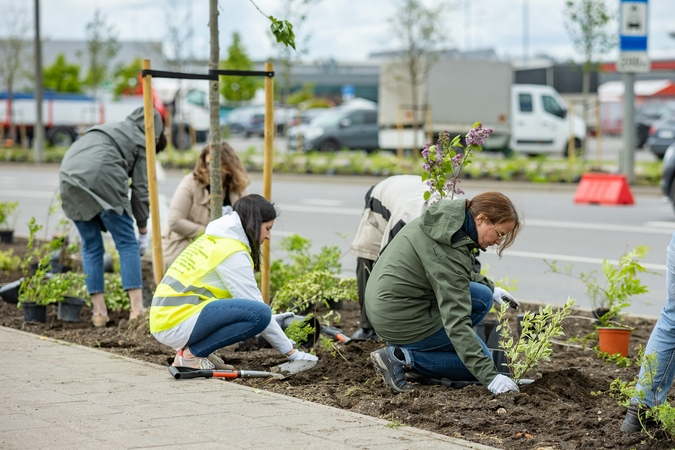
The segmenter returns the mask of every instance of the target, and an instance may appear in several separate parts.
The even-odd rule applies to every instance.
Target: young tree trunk
[[[219,97],[219,78],[209,81],[209,98],[210,126],[209,130],[211,151],[210,154],[210,195],[211,219],[214,220],[220,218],[222,214],[222,207],[223,203],[222,194],[221,158],[219,151],[215,150],[220,146]],[[210,47],[209,70],[218,70],[219,66],[218,0],[209,0],[210,12],[209,16],[210,38]]]
[[[588,128],[588,101],[590,86],[590,72],[585,69],[583,73],[582,90],[582,97],[583,105],[582,116],[585,124]],[[586,147],[586,136],[583,136],[581,141],[581,146],[584,150]],[[572,120],[571,116],[569,120]]]

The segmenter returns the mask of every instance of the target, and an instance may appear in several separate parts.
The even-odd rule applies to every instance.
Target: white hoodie
[[[218,265],[216,269],[205,275],[203,280],[205,284],[229,291],[234,299],[249,299],[265,303],[257,285],[249,256],[245,251],[240,251],[231,255]],[[209,223],[204,234],[220,238],[228,238],[235,239],[241,242],[250,250],[249,242],[237,213],[233,212]],[[169,330],[154,334],[157,339],[177,350],[184,347],[187,343],[199,315],[196,315]],[[293,348],[293,344],[286,336],[277,321],[272,319],[267,327],[261,334],[279,353],[284,354],[288,352]]]

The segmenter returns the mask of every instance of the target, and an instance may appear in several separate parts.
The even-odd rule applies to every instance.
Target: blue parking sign
[[[342,86],[342,100],[345,101],[349,100],[354,98],[355,94],[355,90],[353,85],[349,84],[347,84]]]
[[[619,27],[620,53],[617,63],[617,70],[620,72],[649,72],[651,65],[647,52],[648,12],[648,0],[621,0],[620,5],[620,20]]]
[[[647,0],[621,0],[621,7],[620,33],[620,51],[647,51]]]

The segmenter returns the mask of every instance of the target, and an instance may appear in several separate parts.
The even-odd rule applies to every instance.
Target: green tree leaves
[[[251,100],[255,94],[256,90],[262,86],[262,82],[260,78],[256,77],[231,76],[220,77],[220,92],[228,101],[239,102]],[[220,69],[229,70],[253,70],[254,66],[245,49],[241,41],[241,36],[236,31],[233,35],[233,41],[228,50],[228,58],[220,63]]]
[[[63,53],[60,53],[53,64],[43,69],[43,85],[46,90],[52,90],[58,92],[82,93],[82,83],[80,80],[80,66],[77,64],[71,64],[67,62]]]

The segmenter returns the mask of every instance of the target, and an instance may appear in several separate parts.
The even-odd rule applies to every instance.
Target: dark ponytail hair
[[[254,270],[260,270],[260,235],[262,223],[277,219],[277,212],[274,205],[258,194],[250,194],[241,198],[233,205],[233,209],[239,216],[250,245],[252,258],[254,263]]]

